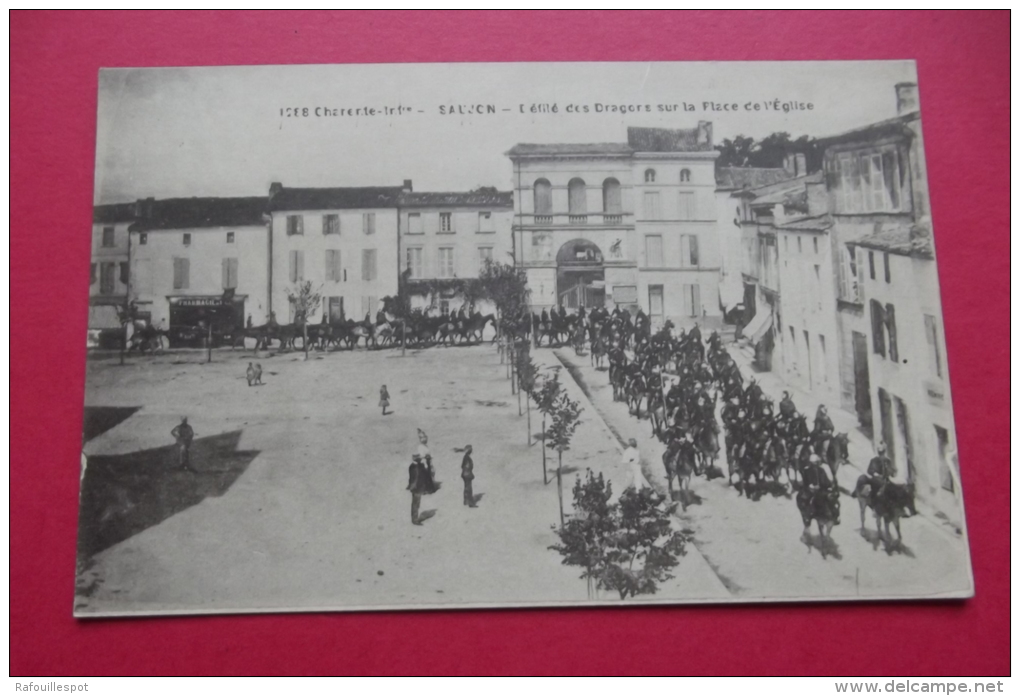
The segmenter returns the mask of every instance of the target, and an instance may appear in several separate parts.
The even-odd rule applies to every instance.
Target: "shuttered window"
[[[939,341],[937,320],[935,316],[926,314],[924,317],[925,331],[929,357],[929,365],[932,372],[935,376],[940,378],[943,376],[941,352]]]
[[[649,191],[644,193],[643,202],[643,212],[645,219],[656,220],[660,218],[660,212],[659,193],[655,191]]]
[[[888,357],[893,362],[898,362],[898,350],[897,335],[895,317],[895,307],[890,303],[885,305],[885,325],[888,341]]]
[[[115,291],[115,285],[116,263],[108,262],[100,263],[100,293],[104,295],[112,295]]]
[[[338,282],[342,280],[341,253],[340,250],[330,249],[325,250],[325,275],[326,281]]]
[[[303,235],[303,216],[299,215],[288,215],[286,218],[286,233],[288,236],[299,235]]]
[[[886,357],[885,334],[885,313],[881,304],[873,298],[870,302],[871,324],[873,347],[873,353]]]
[[[102,247],[115,247],[115,227],[104,227],[102,230]]]
[[[422,234],[424,233],[422,217],[420,213],[409,213],[408,218],[408,234]]]
[[[304,280],[304,254],[302,250],[291,250],[289,256],[289,277],[291,283],[297,283]]]
[[[690,317],[699,317],[701,312],[700,286],[696,284],[683,284],[683,311],[685,316]]]
[[[340,233],[340,219],[338,214],[325,214],[322,219],[322,228],[324,236],[332,234],[339,235]]]
[[[553,214],[552,195],[552,191],[550,182],[544,179],[538,179],[534,185],[534,209],[535,215],[542,216],[549,216]]]
[[[364,249],[362,252],[362,281],[372,281],[377,278],[376,249]]]
[[[695,193],[691,192],[680,192],[678,196],[678,213],[677,218],[680,220],[692,220],[696,219]]]
[[[698,239],[696,235],[680,235],[681,255],[681,265],[684,267],[697,267],[699,264],[699,254]]]
[[[129,281],[130,267],[128,262],[122,262],[119,264],[120,270],[120,284],[127,285]]]
[[[238,284],[238,258],[224,258],[222,261],[222,285],[224,289],[236,289]]]
[[[372,235],[375,233],[376,225],[376,213],[363,213],[363,231],[365,235]]]
[[[189,289],[190,263],[189,259],[177,257],[173,259],[173,289]]]
[[[662,243],[662,235],[648,235],[645,237],[646,251],[646,266],[652,268],[661,268],[663,264]]]

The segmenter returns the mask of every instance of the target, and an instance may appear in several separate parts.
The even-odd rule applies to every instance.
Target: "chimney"
[[[897,106],[897,114],[902,115],[908,113],[915,112],[919,110],[917,87],[917,83],[904,82],[895,85]]]
[[[413,192],[413,187],[411,179],[404,179],[402,188],[404,193],[409,193]]]
[[[805,184],[807,196],[807,215],[811,217],[819,216],[825,214],[828,210],[828,196],[824,180],[817,182],[809,182]]]
[[[275,196],[282,191],[283,187],[282,183],[278,182],[271,182],[269,189],[269,196],[268,194],[269,201],[272,201]]]
[[[713,134],[712,127],[712,122],[708,121],[699,121],[697,127],[697,132],[696,141],[698,145],[705,146],[705,149],[711,149],[712,145],[712,138]]]
[[[795,176],[804,176],[807,174],[806,153],[795,153]]]

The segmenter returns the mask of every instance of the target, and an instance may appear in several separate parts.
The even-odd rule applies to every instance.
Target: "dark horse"
[[[838,489],[828,482],[827,476],[820,467],[809,466],[803,473],[803,484],[796,497],[796,503],[804,525],[804,531],[801,538],[810,546],[809,533],[812,521],[816,521],[819,533],[820,549],[823,559],[827,557],[831,543],[831,530],[839,521],[840,506]]]
[[[905,516],[914,516],[918,514],[915,505],[915,492],[913,483],[903,484],[888,482],[883,484],[866,475],[860,475],[852,496],[859,500],[861,520],[861,533],[866,533],[865,510],[870,506],[874,512],[879,539],[883,542],[886,552],[891,555],[895,547],[902,547],[902,536],[900,526],[900,519]],[[890,532],[890,524],[896,528],[897,539],[894,544]],[[884,535],[882,526],[883,521],[885,525]]]

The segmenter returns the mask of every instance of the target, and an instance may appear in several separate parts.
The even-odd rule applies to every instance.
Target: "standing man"
[[[178,456],[178,465],[182,470],[187,471],[194,472],[190,465],[190,447],[194,438],[194,431],[188,423],[187,417],[182,417],[181,423],[174,428],[171,432],[172,437],[175,439]]]
[[[422,523],[419,517],[421,499],[422,495],[430,492],[427,480],[428,474],[424,464],[420,455],[416,453],[412,455],[412,461],[409,467],[409,479],[407,490],[411,492],[412,497],[411,508],[411,520],[413,525],[421,525]]]
[[[463,504],[469,507],[473,508],[477,507],[473,493],[473,481],[474,477],[473,470],[473,460],[471,456],[473,450],[470,444],[465,447],[461,466],[462,472],[461,476],[464,482]]]
[[[622,463],[629,468],[632,480],[632,486],[636,489],[640,490],[641,488],[650,487],[650,485],[644,476],[640,464],[640,454],[638,450],[636,439],[632,438],[628,442],[628,446],[623,453]]]

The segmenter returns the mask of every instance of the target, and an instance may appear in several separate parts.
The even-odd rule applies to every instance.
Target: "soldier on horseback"
[[[864,486],[870,484],[880,495],[884,493],[886,487],[897,473],[895,466],[886,453],[886,446],[884,442],[880,442],[877,447],[877,455],[870,460],[866,476],[859,477],[854,493],[854,497],[859,496]]]
[[[828,415],[825,405],[819,405],[814,421],[814,428],[812,432],[812,441],[815,453],[820,455],[824,455],[828,443],[834,432],[834,426]]]

